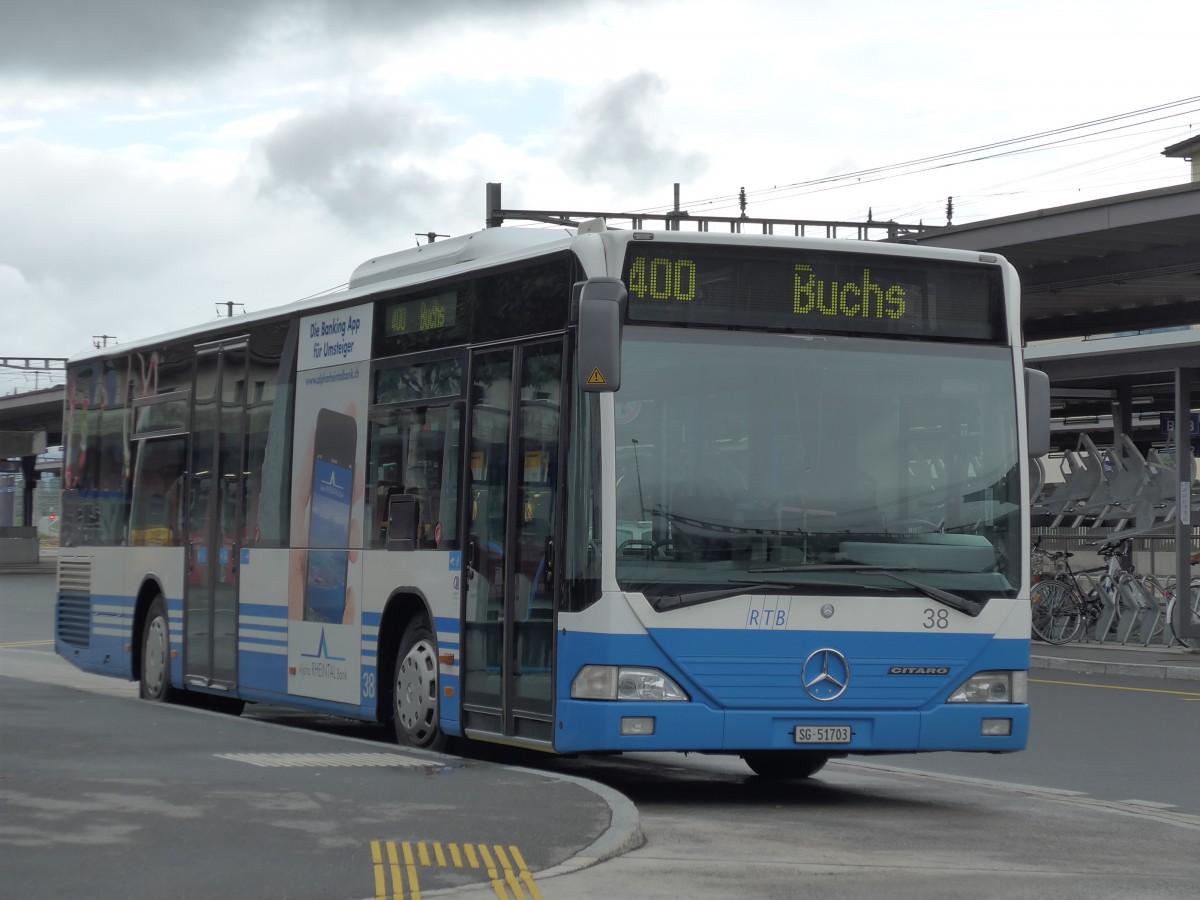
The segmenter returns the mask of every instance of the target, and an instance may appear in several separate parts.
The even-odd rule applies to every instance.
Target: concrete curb
[[[1146,664],[1060,657],[1052,657],[1033,655],[1030,661],[1031,668],[1035,668],[1091,674],[1115,675],[1156,679],[1164,679],[1200,682],[1200,667],[1180,666],[1158,663]]]
[[[57,571],[57,560],[33,563],[13,564],[12,563],[0,565],[0,576],[7,575],[55,575]]]

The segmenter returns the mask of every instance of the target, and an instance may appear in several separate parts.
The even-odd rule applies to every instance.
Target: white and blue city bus
[[[439,749],[451,738],[481,739],[561,753],[672,750],[738,754],[764,776],[808,776],[834,755],[935,750],[1010,752],[1026,746],[1030,623],[1028,554],[1029,451],[1045,439],[1049,392],[1022,370],[1017,276],[998,256],[898,244],[701,232],[611,230],[598,221],[572,229],[495,228],[366,261],[339,293],[81,356],[69,364],[56,652],[83,669],[138,681],[148,700],[192,699],[230,710],[261,701],[392,724],[402,745]]]

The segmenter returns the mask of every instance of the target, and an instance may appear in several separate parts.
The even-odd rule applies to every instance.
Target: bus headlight
[[[974,674],[948,696],[947,702],[953,703],[1024,704],[1028,702],[1028,673],[1024,671],[991,671]]]
[[[587,665],[582,668],[573,681],[571,694],[573,699],[598,700],[665,701],[688,701],[688,696],[670,677],[658,669]]]

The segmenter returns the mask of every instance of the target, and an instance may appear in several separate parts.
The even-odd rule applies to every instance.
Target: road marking
[[[418,867],[445,867],[448,859],[456,869],[479,869],[481,859],[493,891],[498,900],[543,900],[541,893],[519,849],[514,845],[463,844],[461,848],[455,843],[448,844],[449,858],[440,842],[378,841],[371,841],[371,857],[376,900],[405,900],[406,896],[412,900],[421,900]]]
[[[440,768],[442,764],[391,753],[229,753],[215,755],[219,758],[242,762],[261,767],[399,767]]]
[[[537,887],[519,850],[516,846],[510,846],[510,851],[520,871],[522,881],[529,887],[533,900],[541,900],[540,892]]]
[[[1105,810],[1152,820],[1158,823],[1200,831],[1200,816],[1162,808],[1142,802],[1133,804],[1090,797],[1083,793],[968,777],[922,771],[855,760],[839,760],[830,765],[836,768],[871,770],[933,781],[940,781],[1028,795],[1043,800],[1072,805],[1091,810]]]
[[[387,881],[383,866],[381,847],[379,841],[372,841],[371,848],[374,871],[375,893],[376,900],[386,900],[387,890]]]
[[[1067,681],[1062,681],[1043,679],[1032,679],[1028,680],[1033,683],[1069,686],[1074,686],[1098,688],[1112,690],[1166,694],[1193,699],[1200,699],[1200,692],[1192,691],[1180,691],[1123,686]]]
[[[47,646],[55,644],[53,640],[34,640],[32,641],[24,641],[0,643],[0,649],[6,649],[41,646]]]
[[[406,842],[403,845],[403,849],[405,861],[405,869],[408,876],[412,900],[419,900],[420,896],[419,882],[416,868],[410,843]],[[395,846],[389,842],[389,849]]]

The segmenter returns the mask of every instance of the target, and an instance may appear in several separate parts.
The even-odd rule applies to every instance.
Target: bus
[[[478,739],[557,753],[691,751],[739,755],[762,777],[808,777],[832,757],[885,752],[1022,750],[1028,734],[1030,464],[1048,442],[1049,392],[1043,375],[1023,369],[1017,273],[999,256],[894,243],[683,231],[614,230],[598,219],[567,228],[497,227],[364,261],[338,293],[82,355],[69,362],[55,650],[81,669],[139,682],[141,697],[239,711],[250,701],[390,724],[402,746],[440,750],[451,740]]]

